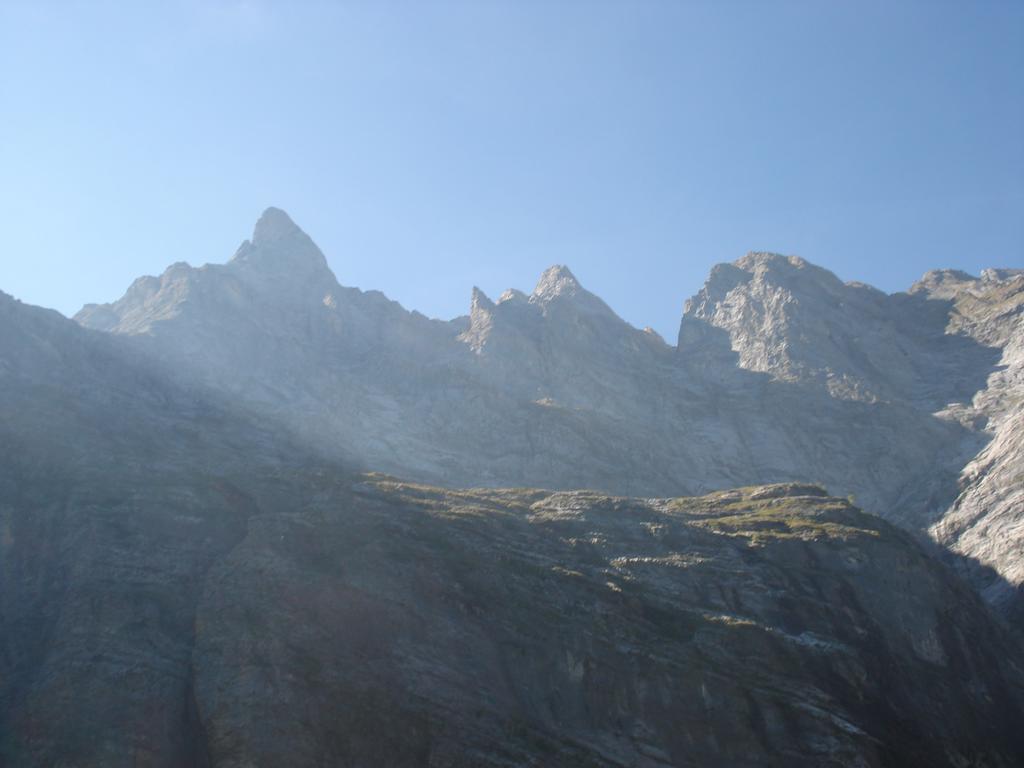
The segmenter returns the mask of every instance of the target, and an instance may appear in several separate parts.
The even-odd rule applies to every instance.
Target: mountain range
[[[142,277],[114,304],[86,306],[75,318],[83,327],[109,332],[134,350],[260,413],[261,417],[314,441],[319,449],[374,469],[437,484],[593,489],[627,495],[681,495],[766,482],[816,482],[907,529],[922,532],[983,567],[973,570],[990,601],[1010,607],[1024,578],[1024,410],[1024,270],[989,269],[979,279],[954,271],[931,271],[905,293],[889,295],[862,284],[846,282],[799,258],[759,252],[714,268],[703,289],[686,303],[676,346],[626,323],[561,265],[546,270],[530,295],[511,289],[494,300],[473,288],[468,315],[445,323],[406,310],[380,293],[341,287],[315,244],[283,211],[270,208],[227,265],[175,265],[158,278]]]
[[[139,277],[114,304],[85,306],[72,320],[0,294],[0,765],[638,765],[1017,765],[1024,757],[1018,724],[1024,717],[1024,457],[1024,270],[934,271],[900,294],[846,282],[800,258],[758,252],[713,269],[703,289],[686,303],[675,345],[623,321],[561,265],[545,271],[530,294],[511,289],[495,300],[473,288],[468,315],[442,322],[405,309],[378,292],[342,287],[314,242],[281,210],[270,208],[227,264],[170,266],[161,277]]]

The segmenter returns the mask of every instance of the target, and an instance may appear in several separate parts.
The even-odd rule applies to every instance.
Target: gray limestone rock
[[[943,279],[944,296],[871,297],[856,286],[849,327],[875,312],[873,334],[845,333],[850,354],[769,344],[744,357],[747,324],[772,337],[779,321],[792,333],[808,320],[779,307],[810,304],[822,284],[845,302],[845,289],[794,261],[779,265],[797,277],[747,276],[764,260],[753,259],[719,270],[689,345],[677,349],[622,322],[563,269],[548,272],[534,295],[475,296],[472,316],[446,324],[409,313],[380,295],[339,287],[316,248],[281,212],[270,212],[227,266],[173,266],[163,277],[138,280],[120,303],[84,310],[79,323],[0,297],[0,765],[699,766],[705,765],[1014,766],[1024,761],[1024,656],[1018,640],[949,569],[912,536],[811,484],[822,480],[912,531],[927,525],[988,598],[1010,609],[1019,560],[1021,276]],[[876,377],[878,353],[854,354],[858,337],[876,343],[888,334],[918,360]],[[915,393],[914,381],[941,367],[935,349],[968,361],[958,378]],[[997,358],[969,398],[929,408],[979,375],[961,349]],[[357,471],[368,464],[447,484],[490,486],[462,492]],[[732,291],[760,279],[750,290],[776,299],[748,301]],[[755,486],[692,498],[683,494],[744,483]],[[498,489],[502,485],[544,485],[554,490]],[[745,369],[742,360],[770,362],[766,370]],[[916,311],[925,330],[907,329]]]
[[[983,279],[948,270],[929,273],[907,293],[889,295],[863,284],[847,283],[800,258],[758,252],[714,269],[705,287],[686,306],[676,349],[623,321],[561,265],[545,271],[531,295],[509,290],[495,302],[474,288],[468,317],[441,323],[407,311],[381,294],[340,287],[315,244],[280,210],[270,209],[228,265],[193,268],[177,264],[160,278],[142,278],[112,306],[87,307],[75,318],[84,325],[113,333],[129,347],[262,413],[325,452],[354,457],[367,467],[444,485],[519,485],[563,488],[590,487],[621,494],[681,494],[761,482],[814,481],[913,531],[923,532],[996,570],[995,593],[1019,584],[1019,473],[987,470],[1018,444],[1011,425],[1005,439],[992,441],[1022,391],[1019,359],[1019,270],[987,270]],[[972,523],[991,513],[1007,523],[1000,544],[969,543]]]

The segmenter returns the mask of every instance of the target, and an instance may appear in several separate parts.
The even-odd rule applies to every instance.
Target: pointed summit
[[[607,315],[619,320],[618,316],[608,306],[605,302],[582,286],[570,270],[565,265],[553,265],[543,272],[529,300],[530,304],[541,308],[546,312],[556,304],[562,307],[572,307],[573,311]]]
[[[573,296],[583,291],[582,287],[570,270],[565,265],[555,265],[546,269],[541,276],[534,290],[531,299],[546,301],[559,296]]]
[[[311,275],[323,278],[330,272],[325,256],[307,234],[291,220],[288,214],[279,208],[269,207],[262,214],[255,225],[251,241],[247,240],[243,242],[232,259],[231,264],[265,273],[279,273]]]
[[[260,247],[297,235],[304,234],[300,228],[295,224],[285,211],[275,207],[268,207],[262,214],[256,223],[252,238],[253,245]]]
[[[471,313],[479,311],[493,311],[495,304],[479,287],[473,285],[471,297]]]
[[[528,303],[529,297],[524,293],[516,289],[509,289],[502,293],[497,302],[499,304],[505,304],[509,303],[513,304],[522,305]]]

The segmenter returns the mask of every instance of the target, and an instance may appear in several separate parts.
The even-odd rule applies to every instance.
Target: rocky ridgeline
[[[812,485],[754,486],[700,497],[633,499],[590,491],[452,490],[348,471],[203,389],[170,382],[150,360],[56,315],[0,297],[3,420],[0,431],[0,760],[4,765],[153,766],[336,765],[361,766],[619,766],[708,765],[1011,766],[1023,756],[1024,655],[1017,641],[967,586],[908,535]]]
[[[678,348],[625,323],[562,266],[546,272],[532,295],[511,291],[494,301],[475,290],[470,316],[443,323],[406,311],[380,294],[340,287],[315,244],[280,211],[269,210],[229,264],[195,268],[179,263],[158,278],[140,278],[116,304],[83,309],[79,322],[0,296],[0,765],[699,766],[1015,766],[1024,761],[1024,652],[1015,636],[922,540],[807,481],[822,482],[912,533],[930,532],[988,600],[1013,615],[1020,578],[1021,276],[1010,271],[929,274],[907,294],[888,295],[841,281],[801,260],[758,254],[718,269],[685,311]]]
[[[930,273],[907,293],[889,295],[865,285],[845,282],[800,258],[758,253],[715,267],[705,287],[687,303],[675,349],[652,332],[633,329],[562,266],[545,271],[531,295],[511,289],[495,301],[473,289],[469,316],[442,323],[405,310],[379,293],[340,287],[317,246],[282,211],[269,209],[228,265],[172,266],[161,278],[142,278],[115,304],[87,307],[75,318],[86,327],[109,331],[133,350],[169,365],[180,377],[220,392],[324,452],[376,469],[443,485],[589,487],[620,494],[676,495],[762,482],[814,481],[912,531],[925,532],[964,557],[963,567],[995,603],[1011,605],[1023,579],[1020,426],[1023,275],[1020,270],[986,270],[981,279],[950,271]]]

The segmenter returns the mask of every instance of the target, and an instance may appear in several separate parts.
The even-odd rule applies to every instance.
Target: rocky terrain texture
[[[952,404],[943,415],[978,427],[989,441],[965,466],[961,474],[961,491],[953,505],[930,529],[936,540],[982,565],[990,567],[988,571],[975,569],[970,575],[978,581],[989,601],[1011,613],[1019,624],[1024,620],[1020,595],[1024,577],[1024,311],[1024,270],[986,270],[979,279],[959,273],[930,273],[911,290],[933,298],[953,302],[949,329],[1002,351],[1000,361],[984,386],[968,402]],[[965,454],[973,453],[974,443],[967,443]]]
[[[197,611],[193,664],[196,700],[212,764],[512,766],[873,766],[1012,765],[1024,755],[1024,737],[1017,726],[1024,704],[1019,650],[969,589],[898,530],[810,486],[763,486],[704,497],[640,501],[592,493],[515,490],[451,491],[370,476],[351,486],[324,475],[306,480],[307,495],[284,514],[268,510],[249,520],[247,536],[208,573]]]
[[[591,488],[622,495],[679,495],[765,482],[816,482],[911,531],[926,533],[961,556],[965,572],[993,603],[1012,613],[1020,603],[1024,566],[1024,482],[1020,469],[1024,277],[1019,270],[988,270],[980,279],[952,272],[931,272],[908,292],[889,295],[863,284],[847,283],[797,257],[757,253],[715,268],[704,287],[686,306],[676,346],[627,324],[562,266],[546,271],[530,295],[512,289],[494,301],[474,288],[468,316],[443,323],[404,309],[381,294],[341,287],[315,244],[280,210],[268,208],[229,264],[198,267],[176,264],[161,276],[140,278],[115,304],[86,306],[75,318],[86,327],[109,332],[134,352],[166,365],[180,378],[214,390],[323,451],[368,468],[453,487],[472,485]]]
[[[4,766],[514,766],[1014,766],[1024,757],[1024,654],[1018,641],[964,582],[907,534],[810,484],[756,486],[698,497],[633,499],[590,491],[438,488],[355,471],[209,390],[172,381],[145,356],[48,312],[0,296],[0,407],[0,760]]]
[[[79,328],[55,312],[27,307],[0,293],[0,665],[0,766],[56,766],[199,765],[203,744],[197,741],[189,671],[196,604],[204,573],[246,530],[229,477],[241,476],[255,494],[261,477],[252,468],[307,463],[308,455],[284,435],[262,429],[255,418],[237,416],[211,393],[179,387],[105,336]]]
[[[988,269],[979,278],[951,270],[930,271],[906,293],[890,296],[861,285],[840,283],[833,275],[798,258],[753,253],[733,265],[719,266],[700,295],[688,303],[680,335],[680,350],[698,351],[709,326],[726,332],[741,367],[770,374],[774,379],[815,383],[838,398],[868,402],[908,403],[942,421],[963,426],[955,452],[934,468],[937,474],[959,473],[955,497],[939,495],[920,508],[916,525],[926,525],[935,540],[965,557],[957,562],[991,602],[1020,619],[1024,558],[1024,290],[1024,270]]]
[[[705,766],[1015,766],[1024,762],[1024,656],[1019,637],[971,587],[1013,620],[1020,606],[1022,273],[930,273],[907,294],[889,295],[841,280],[798,259],[759,253],[715,269],[704,290],[686,306],[677,347],[623,322],[563,266],[547,270],[531,295],[510,291],[495,301],[474,290],[469,316],[442,323],[405,310],[381,294],[340,287],[314,243],[283,212],[270,208],[228,265],[173,266],[160,278],[140,278],[115,305],[86,307],[75,321],[0,296],[0,766]],[[945,563],[923,534],[945,547]]]

